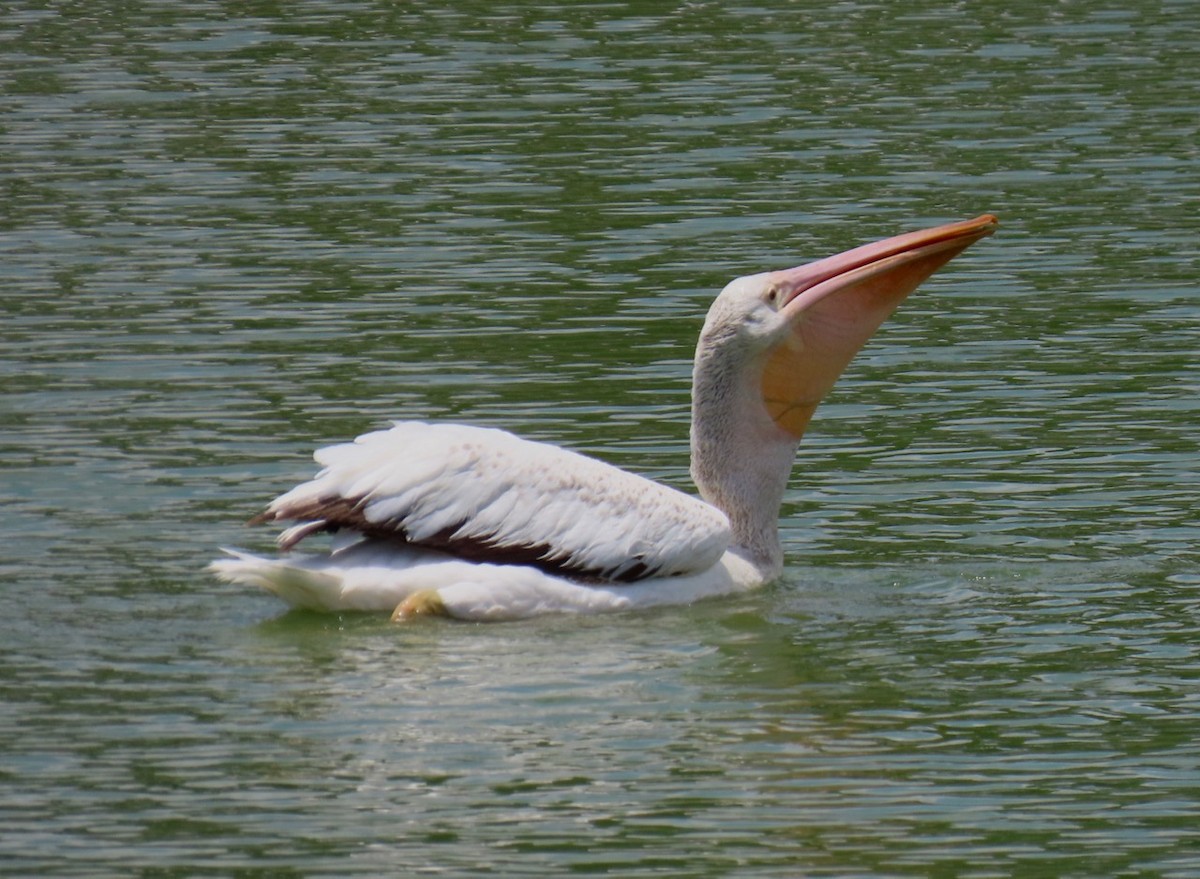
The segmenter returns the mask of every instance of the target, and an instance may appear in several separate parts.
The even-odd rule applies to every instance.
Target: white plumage
[[[853,355],[891,311],[929,274],[995,228],[995,218],[985,217],[885,239],[799,268],[741,278],[727,286],[711,307],[697,350],[693,387],[692,472],[702,497],[695,498],[583,455],[495,430],[464,425],[403,422],[315,452],[319,474],[276,499],[255,521],[296,521],[278,539],[285,551],[317,531],[339,532],[330,553],[293,553],[274,559],[232,550],[209,567],[223,580],[265,588],[293,606],[330,611],[394,611],[397,618],[432,612],[467,619],[512,619],[553,612],[594,613],[676,603],[752,588],[778,575],[782,562],[776,519],[795,449],[813,411]]]
[[[350,503],[364,533],[404,537],[409,543],[495,557],[514,556],[552,568],[613,580],[692,573],[713,566],[731,542],[726,515],[700,500],[583,455],[517,437],[504,431],[463,425],[400,422],[390,429],[361,435],[352,443],[320,449],[313,457],[325,468],[313,479],[280,496],[267,508],[264,519],[310,519],[304,530],[321,521],[324,507]]]
[[[760,573],[747,561],[729,552],[713,566],[701,572],[664,579],[654,578],[627,583],[587,582],[549,574],[533,566],[468,562],[440,552],[374,540],[365,540],[323,555],[295,554],[285,558],[272,559],[232,550],[209,566],[223,580],[264,588],[294,607],[323,611],[355,611],[392,612],[407,599],[436,591],[442,612],[455,618],[485,621],[514,620],[552,613],[592,614],[691,602],[760,586]]]

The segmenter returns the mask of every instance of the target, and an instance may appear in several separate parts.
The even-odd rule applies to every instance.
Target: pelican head
[[[729,515],[738,541],[761,566],[776,567],[782,562],[775,522],[796,448],[816,408],[857,352],[902,301],[941,266],[998,227],[996,217],[984,216],[896,236],[797,267],[745,276],[730,282],[711,305],[697,348],[693,384],[692,474],[703,497]]]

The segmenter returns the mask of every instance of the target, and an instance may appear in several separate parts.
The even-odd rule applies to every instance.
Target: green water
[[[820,4],[173,3],[59,4],[13,0],[0,14],[0,873],[16,876],[1032,876],[1200,876],[1200,442],[1200,258],[1196,3]],[[685,488],[690,356],[707,303],[728,278],[826,255],[872,238],[990,210],[1004,226],[924,286],[852,365],[806,438],[782,515],[788,566],[782,581],[752,596],[636,615],[487,626],[288,614],[270,597],[220,586],[202,572],[218,545],[268,546],[272,535],[240,526],[267,499],[311,473],[310,451],[399,417],[468,420],[571,446]]]

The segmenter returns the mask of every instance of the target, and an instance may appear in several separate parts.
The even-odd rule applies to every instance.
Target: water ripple
[[[0,730],[4,869],[20,874],[525,875],[1195,875],[1197,866],[1197,449],[1194,48],[1195,16],[1185,3],[1125,10],[1033,4],[910,10],[881,22],[875,7],[686,4],[674,9],[294,2],[286,13],[191,2],[122,6],[83,16],[16,2],[4,14],[0,313],[0,491],[4,506]],[[1003,216],[1002,232],[927,284],[865,350],[812,424],[784,507],[785,580],[746,599],[628,618],[396,629],[379,620],[283,614],[270,598],[223,589],[200,571],[218,544],[270,544],[238,523],[311,469],[310,449],[400,417],[467,419],[574,446],[686,488],[689,366],[704,308],[730,276],[799,263],[883,234],[988,210]]]

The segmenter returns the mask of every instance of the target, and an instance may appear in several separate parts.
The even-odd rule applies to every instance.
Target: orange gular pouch
[[[768,413],[777,426],[795,439],[801,438],[814,412],[853,358],[887,318],[917,286],[976,239],[941,246],[904,251],[827,278],[793,295],[781,311],[788,322],[787,332],[765,355],[761,384],[762,396]]]

